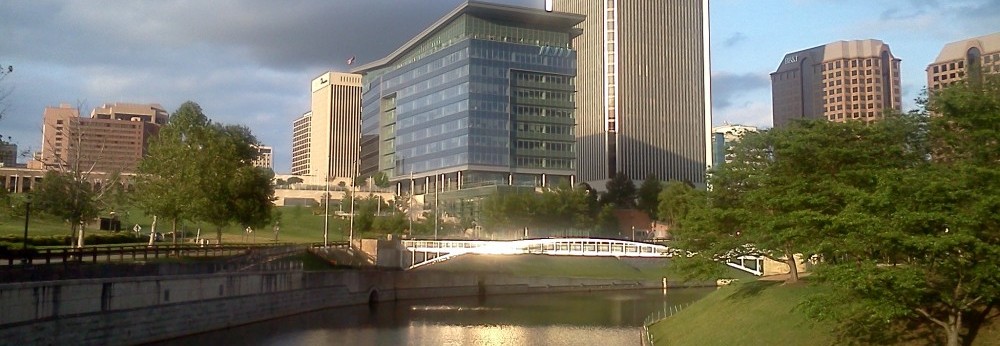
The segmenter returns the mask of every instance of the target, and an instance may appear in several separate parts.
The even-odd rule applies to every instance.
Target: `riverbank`
[[[779,281],[754,281],[723,287],[691,305],[677,314],[650,326],[649,330],[655,345],[830,345],[837,344],[832,326],[815,321],[797,307],[810,296],[822,292],[822,287],[805,283],[787,285]],[[983,328],[973,345],[1000,345],[1000,323],[995,322]]]

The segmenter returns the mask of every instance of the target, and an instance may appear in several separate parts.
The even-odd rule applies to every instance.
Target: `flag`
[[[355,56],[353,56],[348,59],[347,60],[347,65],[349,65],[353,64],[354,60],[355,60]]]

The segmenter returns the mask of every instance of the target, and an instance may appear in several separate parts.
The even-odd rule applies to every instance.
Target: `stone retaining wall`
[[[326,308],[369,303],[370,298],[379,300],[440,298],[460,296],[646,288],[660,287],[660,282],[559,278],[536,278],[490,275],[458,274],[438,272],[362,271],[346,271],[225,274],[52,281],[0,285],[0,344],[20,345],[37,344],[111,345],[145,343]]]

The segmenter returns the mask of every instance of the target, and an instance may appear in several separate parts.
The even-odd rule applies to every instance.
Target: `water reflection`
[[[498,296],[481,299],[469,297],[434,300],[385,302],[372,309],[366,306],[358,306],[330,309],[268,321],[172,340],[162,345],[223,344],[260,345],[599,345],[638,344],[640,327],[645,317],[657,309],[686,303],[700,298],[713,289],[679,289],[670,291],[650,290]]]

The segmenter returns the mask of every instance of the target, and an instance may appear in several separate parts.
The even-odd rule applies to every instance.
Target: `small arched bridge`
[[[672,257],[679,251],[662,245],[613,239],[583,238],[545,238],[507,241],[423,240],[403,240],[402,244],[407,253],[400,256],[404,268],[411,269],[447,260],[465,254],[490,254],[501,255],[538,254],[568,256],[603,257],[632,257],[665,258]],[[745,256],[735,263],[726,263],[731,267],[761,276],[761,259],[757,257]]]

